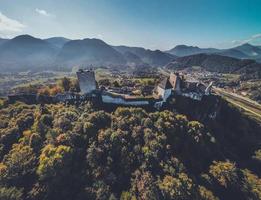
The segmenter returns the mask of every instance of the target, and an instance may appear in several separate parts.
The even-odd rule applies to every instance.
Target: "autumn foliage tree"
[[[27,105],[22,103],[6,104],[0,111],[0,162],[0,199],[15,200],[55,200],[59,199],[68,200],[108,200],[173,200],[221,200],[242,199],[253,200],[261,198],[260,181],[258,167],[259,149],[252,150],[248,165],[241,165],[232,159],[234,155],[230,156],[230,160],[225,158],[230,141],[221,145],[219,141],[206,124],[195,120],[171,110],[155,111],[147,111],[141,108],[118,108],[110,113],[96,107],[90,102],[83,102],[77,105],[63,104]],[[63,80],[67,91],[68,80]]]

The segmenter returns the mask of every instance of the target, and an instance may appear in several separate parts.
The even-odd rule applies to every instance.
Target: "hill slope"
[[[254,57],[261,56],[261,50],[260,48],[250,44],[246,43],[246,44],[241,45],[237,47],[233,48],[234,49],[238,50],[251,57]]]
[[[46,41],[52,45],[57,47],[58,48],[62,48],[65,43],[71,40],[63,37],[53,37],[51,38],[45,39],[45,41]]]
[[[0,46],[7,41],[9,40],[7,39],[0,38]]]
[[[212,55],[204,54],[196,54],[198,55],[194,55],[182,57],[175,59],[175,61],[170,63],[166,66],[166,68],[173,69],[181,69],[194,66],[199,66],[209,71],[215,72],[226,73],[238,73],[246,75],[250,77],[257,78],[261,78],[261,64],[257,63],[253,60],[243,60],[220,55],[210,54]]]
[[[66,43],[62,48],[57,57],[55,62],[60,65],[70,67],[68,66],[73,66],[77,65],[81,66],[92,65],[107,65],[111,66],[124,65],[126,62],[122,54],[121,54],[114,49],[112,47],[101,40],[97,39],[84,39],[82,40],[72,40]]]
[[[209,48],[203,49],[196,46],[177,45],[177,46],[172,49],[167,51],[168,53],[181,57],[191,55],[202,53],[215,53],[220,51],[220,50],[212,48]]]
[[[21,35],[7,41],[0,46],[0,65],[1,69],[9,69],[7,70],[13,69],[13,70],[32,67],[36,68],[41,66],[50,65],[52,62],[57,52],[56,48],[47,42],[37,38],[27,35]]]
[[[114,49],[123,54],[124,54],[127,52],[129,52],[136,55],[137,56],[145,63],[151,66],[163,66],[172,61],[172,60],[177,57],[168,53],[163,52],[159,50],[151,51],[153,50],[147,50],[143,48],[139,47],[135,47],[119,46],[113,46]]]

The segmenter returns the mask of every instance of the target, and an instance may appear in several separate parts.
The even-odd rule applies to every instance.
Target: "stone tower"
[[[97,89],[97,84],[95,78],[95,74],[93,70],[84,70],[80,69],[80,70],[76,72],[79,83],[80,88],[81,92],[81,93],[85,94],[89,94],[93,91]]]
[[[181,89],[181,81],[182,81],[180,76],[179,73],[171,73],[169,79],[170,82],[172,86],[174,91],[178,93],[180,93]]]

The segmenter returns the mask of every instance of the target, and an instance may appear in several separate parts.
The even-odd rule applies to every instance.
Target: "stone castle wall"
[[[95,75],[94,71],[90,70],[79,70],[77,73],[77,77],[79,82],[81,93],[86,94],[88,94],[97,89],[96,84]]]

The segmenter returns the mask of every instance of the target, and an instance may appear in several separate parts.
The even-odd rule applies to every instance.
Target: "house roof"
[[[159,87],[161,87],[163,89],[172,89],[173,87],[171,83],[170,82],[169,78],[165,78],[159,83]]]
[[[170,82],[173,88],[176,89],[177,85],[177,82],[180,81],[181,81],[181,79],[179,75],[177,74],[175,74],[171,73],[169,79]]]

